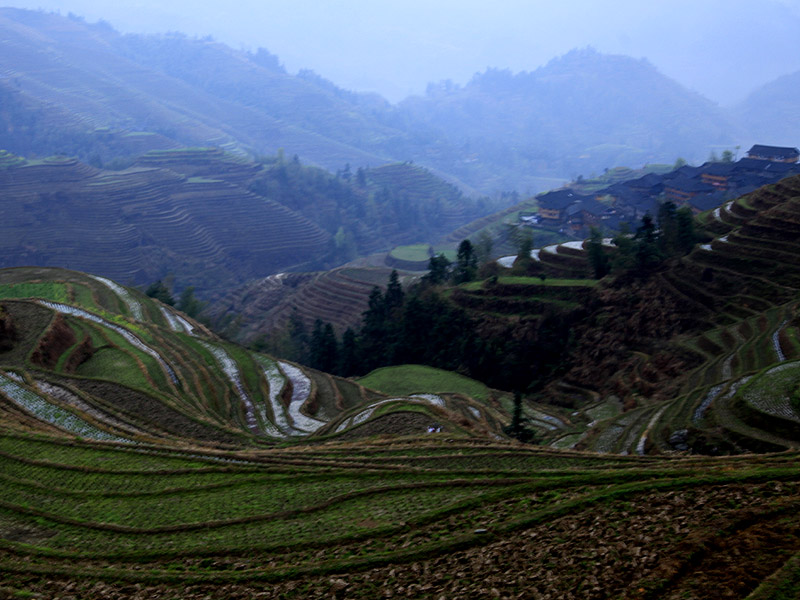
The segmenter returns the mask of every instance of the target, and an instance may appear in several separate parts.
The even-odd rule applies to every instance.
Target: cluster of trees
[[[309,334],[298,315],[294,314],[289,323],[287,357],[324,371],[347,377],[363,375],[379,367],[406,363],[422,364],[462,373],[499,389],[528,390],[547,380],[554,372],[563,367],[563,359],[570,341],[570,325],[574,316],[552,312],[520,322],[503,321],[471,315],[443,296],[441,287],[430,277],[404,291],[400,284],[397,273],[393,270],[385,292],[373,287],[360,329],[349,329],[339,338],[330,324],[317,321]],[[257,350],[267,349],[265,340],[256,345]],[[450,279],[459,272],[457,267],[449,274]]]
[[[425,283],[433,285],[439,285],[450,282],[456,285],[474,280],[478,272],[478,254],[470,240],[465,239],[458,246],[456,262],[452,263],[442,254],[430,258],[428,266],[428,273],[422,278]]]
[[[250,191],[274,200],[302,214],[334,236],[329,264],[340,264],[358,256],[386,246],[389,239],[399,243],[421,239],[436,239],[450,230],[443,218],[445,209],[449,204],[463,207],[465,222],[490,210],[483,200],[476,201],[465,197],[456,189],[441,182],[434,197],[424,197],[413,191],[417,179],[426,181],[433,176],[411,166],[396,182],[390,177],[378,177],[375,170],[358,168],[354,173],[348,164],[334,175],[320,168],[303,166],[297,156],[286,161],[280,151],[276,157],[261,157],[262,170],[249,185]]]
[[[195,287],[191,286],[187,287],[182,291],[178,301],[176,302],[169,288],[161,279],[153,283],[145,290],[145,294],[149,297],[154,298],[170,306],[174,306],[192,318],[197,318],[206,306],[206,303],[201,301],[194,296]]]
[[[612,239],[617,251],[612,254],[607,253],[602,243],[602,234],[593,227],[587,245],[587,256],[595,276],[599,279],[612,272],[631,270],[640,274],[651,272],[669,258],[689,254],[697,240],[692,212],[689,207],[677,208],[673,202],[669,201],[660,205],[658,215],[658,227],[650,213],[643,216],[641,224],[633,235],[626,227]]]

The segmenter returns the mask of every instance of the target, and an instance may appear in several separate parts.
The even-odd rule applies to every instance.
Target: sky
[[[780,76],[800,70],[800,52],[796,51],[800,28],[800,0],[497,0],[206,0],[0,0],[0,5],[73,13],[93,22],[102,19],[125,33],[162,33],[176,30],[191,36],[212,37],[235,48],[254,51],[261,46],[277,56],[290,73],[308,68],[346,89],[378,93],[393,102],[424,92],[428,83],[449,79],[461,85],[486,68],[507,68],[514,72],[531,71],[572,49],[590,46],[601,52],[646,58],[665,74],[725,107],[744,99],[751,90]]]

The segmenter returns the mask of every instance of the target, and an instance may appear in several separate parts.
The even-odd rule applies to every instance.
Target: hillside
[[[441,168],[463,178],[468,170],[492,164],[497,178],[508,177],[514,164],[517,184],[512,188],[495,184],[496,189],[523,189],[526,184],[535,190],[544,189],[530,180],[520,179],[522,173],[578,176],[602,172],[604,168],[620,165],[639,165],[654,162],[673,162],[675,157],[691,152],[691,160],[706,158],[710,146],[733,145],[740,130],[733,120],[718,107],[661,74],[649,63],[622,56],[606,55],[588,49],[573,51],[532,72],[512,73],[508,71],[491,70],[478,74],[463,87],[449,85],[431,86],[425,97],[406,99],[399,107],[411,118],[435,130],[458,147],[467,149],[470,164],[452,164],[450,168]]]
[[[238,52],[220,44],[177,36],[156,37],[122,36],[104,24],[93,25],[52,14],[5,8],[0,13],[0,28],[5,45],[0,62],[3,92],[14,100],[19,114],[7,116],[6,125],[32,124],[25,138],[39,155],[65,151],[85,158],[96,153],[104,160],[114,157],[117,138],[141,131],[160,135],[181,146],[220,146],[230,150],[272,153],[281,147],[333,170],[347,163],[379,165],[387,159],[373,152],[352,146],[346,134],[366,129],[376,134],[382,127],[347,101],[320,86],[276,69],[267,55]],[[0,141],[9,151],[28,152],[12,142],[21,139],[16,127],[5,129],[8,136]],[[322,123],[340,123],[339,139],[333,139],[324,133]],[[72,135],[54,144],[69,124]],[[154,144],[141,150],[163,147],[164,142],[155,137]],[[114,144],[105,144],[104,139],[114,138]],[[322,121],[312,119],[320,113]],[[256,98],[270,103],[259,104]]]
[[[144,153],[126,170],[102,170],[63,156],[34,161],[0,151],[0,189],[5,199],[7,216],[0,225],[2,255],[0,266],[44,265],[84,270],[128,283],[146,285],[160,278],[173,277],[179,290],[192,285],[204,299],[230,293],[251,280],[290,270],[332,268],[360,256],[430,236],[433,240],[490,209],[485,200],[469,198],[421,166],[399,164],[336,174],[278,157],[261,157],[257,163],[215,148],[178,148]]]
[[[795,517],[800,479],[797,453],[712,459],[701,457],[620,457],[508,444],[495,434],[509,414],[497,407],[509,399],[475,382],[430,370],[415,385],[413,369],[383,370],[369,380],[408,395],[392,396],[224,342],[173,309],[106,279],[58,269],[30,268],[0,270],[0,475],[4,490],[0,510],[0,593],[5,597],[151,598],[156,597],[295,598],[466,595],[472,597],[513,597],[534,592],[566,598],[679,598],[687,594],[716,599],[719,588],[754,598],[778,598],[778,590],[797,591],[800,538]],[[417,389],[420,383],[443,389]]]
[[[481,395],[480,401],[463,394],[426,395],[389,398],[348,381],[267,357],[224,342],[172,308],[104,278],[59,269],[19,268],[0,271],[0,304],[2,308],[0,363],[6,371],[2,376],[4,423],[22,430],[39,430],[120,442],[182,444],[227,448],[263,445],[312,434],[325,436],[348,435],[366,421],[372,428],[382,421],[395,422],[394,412],[410,411],[419,422],[441,421],[454,431],[485,436],[498,431],[506,417],[500,402],[506,395]]]
[[[4,216],[0,225],[1,266],[36,265],[80,269],[121,281],[146,284],[173,272],[183,286],[194,285],[208,295],[249,279],[317,259],[328,251],[329,235],[294,211],[223,180],[179,175],[172,170],[142,167],[113,172],[97,170],[74,159],[57,158],[40,161],[23,161],[0,171]]]
[[[532,72],[510,73],[488,69],[464,86],[432,85],[426,96],[410,98],[395,107],[377,96],[351,93],[307,71],[293,76],[280,67],[279,58],[262,49],[254,53],[235,50],[212,40],[189,39],[178,34],[159,36],[121,35],[102,23],[94,24],[50,14],[7,8],[0,10],[0,74],[0,95],[5,109],[0,115],[0,146],[18,154],[43,156],[63,152],[98,165],[123,160],[148,150],[188,146],[217,146],[238,154],[273,154],[279,150],[332,171],[413,160],[460,186],[489,194],[507,190],[542,191],[577,176],[621,164],[672,163],[679,154],[695,160],[707,157],[710,147],[735,146],[743,130],[716,106],[656,71],[652,65],[626,57],[603,55],[590,50],[574,51]]]
[[[800,118],[795,110],[798,92],[800,88],[800,72],[796,72],[781,77],[755,90],[741,103],[735,108],[736,114],[750,131],[770,139],[775,145],[790,144],[794,145],[800,137]]]
[[[575,409],[573,430],[551,443],[558,446],[587,448],[603,452],[654,453],[688,449],[703,453],[730,453],[787,449],[800,447],[800,410],[793,399],[800,375],[797,300],[800,278],[797,267],[800,178],[792,176],[701,215],[702,224],[714,239],[710,243],[698,244],[690,254],[667,261],[648,273],[613,275],[600,280],[557,278],[590,276],[587,251],[582,242],[569,242],[535,250],[528,272],[548,277],[500,277],[495,283],[472,283],[453,290],[452,300],[469,311],[478,322],[514,324],[522,335],[523,325],[566,310],[583,310],[585,316],[571,326],[567,352],[561,357],[560,372],[551,376],[535,398]],[[609,243],[604,251],[613,257],[615,248]]]

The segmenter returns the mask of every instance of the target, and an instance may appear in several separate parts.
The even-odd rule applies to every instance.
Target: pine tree
[[[375,286],[371,291],[368,302],[368,308],[363,314],[363,325],[360,333],[362,353],[362,369],[367,372],[377,367],[385,364],[387,352],[387,330],[386,326],[387,320],[385,300],[379,287]]]
[[[671,200],[663,203],[659,206],[658,217],[659,231],[659,247],[664,256],[672,256],[676,254],[678,250],[677,215],[676,216],[677,207]]]
[[[661,263],[663,256],[659,248],[659,236],[652,217],[648,212],[642,219],[642,223],[634,236],[636,253],[636,266],[641,273],[646,273],[652,270]]]
[[[439,285],[445,282],[448,277],[448,270],[451,263],[443,254],[439,254],[430,258],[428,266],[429,271],[423,278],[424,282],[434,285]]]
[[[148,287],[145,292],[148,297],[154,298],[170,306],[174,306],[175,301],[166,285],[159,279]]]
[[[517,248],[517,256],[512,267],[514,272],[522,274],[526,273],[532,261],[531,254],[533,247],[533,236],[530,230],[526,227],[522,227],[517,230],[516,242]]]
[[[677,246],[682,255],[688,254],[693,248],[696,242],[696,237],[694,227],[694,219],[690,207],[683,207],[676,212],[677,234]]]
[[[177,308],[185,313],[189,316],[195,318],[202,311],[206,304],[194,297],[194,286],[189,286],[182,291],[177,307]]]
[[[355,333],[352,328],[348,327],[342,337],[341,349],[338,356],[338,363],[337,373],[344,377],[349,377],[361,372],[360,359],[358,349],[358,341]]]
[[[471,243],[467,238],[460,243],[458,248],[456,266],[453,275],[453,281],[457,284],[472,281],[475,277],[477,270],[477,258]]]
[[[390,317],[403,307],[404,295],[397,271],[393,270],[391,273],[387,289],[384,296],[385,310],[387,317]]]

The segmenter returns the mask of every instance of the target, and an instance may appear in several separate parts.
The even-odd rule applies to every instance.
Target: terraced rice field
[[[711,460],[702,458],[655,459],[603,456],[434,437],[268,450],[222,452],[85,442],[5,431],[0,443],[4,495],[0,503],[0,568],[3,592],[84,597],[269,598],[383,597],[409,594],[418,598],[553,596],[568,598],[677,598],[691,590],[714,589],[713,564],[728,559],[726,581],[744,597],[800,549],[799,525],[796,520],[800,474],[796,454]],[[751,554],[738,560],[723,543],[733,532],[760,554],[757,569],[748,564]]]
[[[451,399],[425,396],[426,385],[409,391],[384,393],[368,390],[357,383],[306,370],[300,366],[252,353],[232,344],[223,343],[203,327],[168,307],[106,279],[55,269],[29,271],[14,269],[0,272],[0,292],[6,299],[3,308],[15,331],[10,349],[0,354],[0,407],[14,416],[14,422],[23,427],[35,423],[83,437],[138,442],[170,442],[180,437],[199,445],[248,444],[262,446],[315,435],[334,436],[352,429],[379,434],[386,423],[393,429],[394,413],[411,411],[417,420],[416,431],[426,432],[428,422],[460,421],[451,430],[477,429],[498,433],[506,417],[502,410],[482,408],[488,396],[480,386],[475,388],[476,398],[470,398],[470,389]],[[375,411],[372,402],[386,400],[389,410]],[[33,386],[34,379],[48,382],[43,386]],[[36,293],[33,298],[21,296],[25,293]]]

